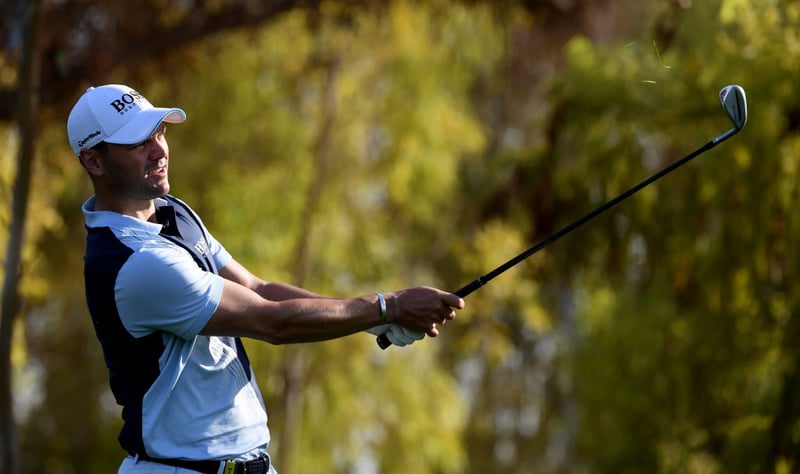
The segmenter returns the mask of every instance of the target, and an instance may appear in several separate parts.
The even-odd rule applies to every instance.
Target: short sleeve
[[[212,235],[208,234],[208,241],[209,245],[210,253],[213,257],[216,268],[220,269],[229,263],[232,259],[231,255]]]
[[[181,249],[157,247],[141,249],[132,255],[120,271],[115,286],[115,295],[118,311],[123,324],[134,337],[141,337],[158,330],[172,333],[184,339],[193,338],[203,329],[218,306],[222,295],[223,281],[219,275],[201,270],[188,253]],[[217,243],[215,259],[229,254]]]

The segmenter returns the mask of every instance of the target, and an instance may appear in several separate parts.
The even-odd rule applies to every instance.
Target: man
[[[276,473],[267,453],[270,438],[265,407],[240,338],[247,337],[278,344],[328,340],[367,330],[375,334],[385,334],[393,344],[407,345],[424,336],[438,336],[437,325],[452,319],[465,302],[455,295],[426,286],[353,298],[326,298],[295,286],[264,281],[239,264],[209,232],[191,208],[168,193],[169,150],[166,138],[166,124],[182,123],[187,115],[179,108],[156,108],[134,89],[120,84],[89,88],[72,109],[67,124],[69,142],[91,180],[95,193],[83,206],[88,234],[85,261],[86,298],[109,372],[111,390],[122,409],[124,423],[118,441],[128,453],[118,472]]]

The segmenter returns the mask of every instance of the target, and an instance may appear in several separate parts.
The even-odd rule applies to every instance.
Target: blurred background
[[[797,199],[800,110],[800,3],[792,0],[297,0],[6,0],[0,5],[3,48],[0,52],[0,238],[3,289],[0,334],[0,473],[111,473],[125,455],[116,442],[121,413],[107,387],[106,371],[84,302],[82,272],[85,236],[80,206],[91,194],[90,182],[69,148],[64,127],[70,108],[89,85],[130,84],[157,105],[183,107],[189,120],[169,128],[172,193],[191,204],[230,252],[258,275],[334,296],[352,296],[424,284],[455,290],[732,127],[716,97],[722,86],[740,84],[748,95],[749,123],[742,132],[468,296],[466,309],[435,338],[381,352],[367,333],[325,343],[277,347],[246,341],[270,414],[272,457],[280,473],[787,473],[800,471],[800,204]]]

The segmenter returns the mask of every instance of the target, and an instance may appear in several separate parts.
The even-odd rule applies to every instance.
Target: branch
[[[133,68],[142,63],[163,58],[168,53],[219,32],[232,29],[253,27],[276,19],[290,10],[317,6],[322,0],[275,0],[269,1],[237,0],[220,9],[212,9],[199,2],[177,22],[164,26],[157,19],[164,13],[157,3],[132,0],[99,4],[82,0],[75,0],[62,3],[43,11],[43,24],[50,25],[40,39],[39,56],[41,60],[42,82],[39,92],[42,108],[52,110],[55,115],[64,116],[74,101],[76,92],[91,84],[102,83],[114,69],[121,67]],[[15,121],[18,89],[0,89],[0,121]]]

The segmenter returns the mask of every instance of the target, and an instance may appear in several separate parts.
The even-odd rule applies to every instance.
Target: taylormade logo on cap
[[[101,135],[101,133],[99,130],[89,134],[85,139],[81,140],[78,142],[78,146],[82,149],[83,149],[86,143],[93,138],[95,138]]]
[[[77,102],[70,113],[67,123],[67,128],[70,145],[77,156],[82,150],[91,148],[103,141],[116,144],[134,144],[145,140],[154,132],[161,122],[180,123],[186,120],[185,112],[178,108],[156,108],[140,93],[128,86],[112,84],[98,87],[90,87]]]

